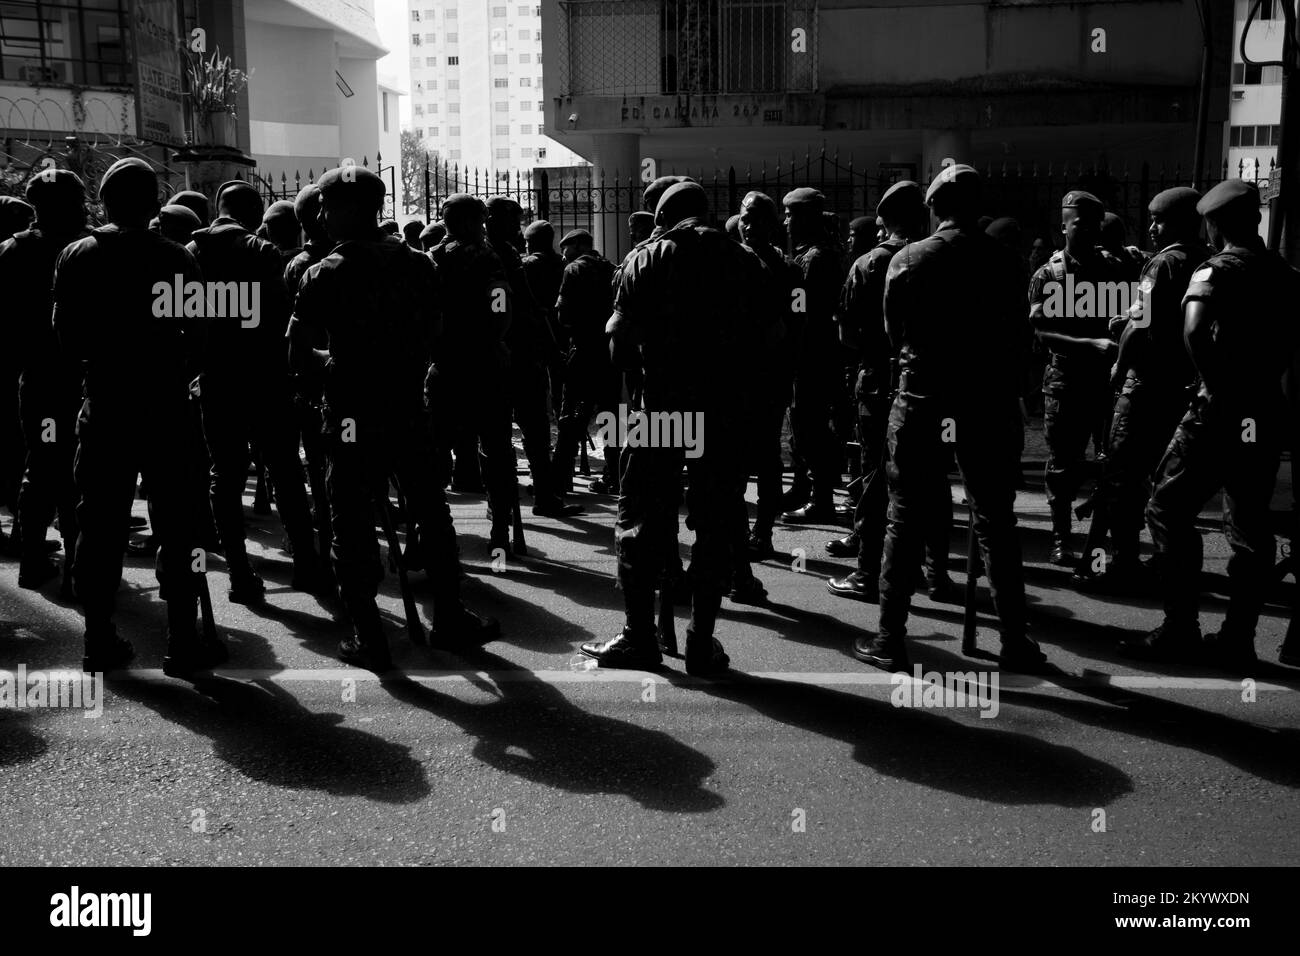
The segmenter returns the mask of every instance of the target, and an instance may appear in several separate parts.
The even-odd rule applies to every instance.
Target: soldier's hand
[[[1118,344],[1109,338],[1099,338],[1091,340],[1091,345],[1104,355],[1113,351],[1118,351]]]

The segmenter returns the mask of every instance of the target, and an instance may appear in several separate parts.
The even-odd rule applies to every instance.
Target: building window
[[[499,136],[508,136],[510,132],[510,129],[508,125],[496,125],[494,128],[494,135]]]
[[[419,10],[411,10],[411,18],[412,22],[420,22],[421,15]]]
[[[534,34],[534,38],[535,42],[542,42],[542,32],[538,29]]]
[[[533,129],[531,125],[527,124],[520,125],[519,131],[521,136],[522,135],[528,136],[532,135]]]
[[[527,77],[519,77],[519,87],[531,87],[531,78]]]
[[[0,3],[0,79],[35,85],[54,83],[120,87],[132,85],[134,75],[127,49],[128,36],[126,7],[134,6],[121,0],[100,0],[77,3],[73,0],[56,5],[46,2]]]
[[[430,44],[436,44],[437,40],[437,37],[436,33],[429,33],[424,35],[424,39],[425,43]]]
[[[507,146],[503,148],[497,148],[495,151],[495,158],[499,160],[508,159],[510,158],[510,150]]]
[[[534,147],[520,147],[520,154],[521,158],[531,159],[534,155]]]
[[[389,92],[383,91],[381,96],[382,106],[382,127],[384,132],[389,132]]]
[[[416,127],[414,131],[416,138],[421,140],[425,138],[424,133],[425,133],[424,128]]]
[[[424,19],[428,21],[435,21],[437,13],[436,9],[426,9],[424,11]]]
[[[448,104],[449,113],[454,113],[459,114],[461,111],[461,104],[458,102],[453,102]]]
[[[519,64],[529,64],[531,61],[531,55],[528,53],[520,53],[519,56]]]
[[[1280,125],[1263,125],[1259,126],[1232,126],[1230,130],[1230,146],[1237,147],[1277,147],[1280,143]]]
[[[543,61],[543,56],[542,52],[537,54],[536,63],[540,65]]]
[[[544,136],[544,126],[540,125],[537,128],[537,132],[538,136]]]
[[[428,114],[437,114],[439,111],[439,104],[435,103],[428,104]]]
[[[1232,84],[1237,85],[1261,85],[1280,84],[1282,79],[1282,70],[1280,66],[1265,66],[1234,63],[1232,69]]]
[[[447,66],[458,66],[459,60],[458,56],[451,56],[447,58]]]
[[[518,39],[521,41],[528,41],[530,36],[530,30],[518,30]]]
[[[491,16],[494,18],[503,18],[507,16],[507,8],[504,6],[495,6],[491,8]]]
[[[501,101],[494,104],[494,108],[496,112],[508,112],[509,108],[509,105],[507,101]]]
[[[421,45],[422,40],[420,34],[411,34],[411,46],[417,46]]]
[[[437,90],[439,87],[439,82],[437,79],[433,79],[428,82],[428,88],[431,90]]]
[[[413,115],[418,116],[422,116],[424,113],[424,108],[422,104],[417,103],[413,105]],[[386,99],[385,100],[385,106],[386,104]],[[385,99],[387,95],[385,94]]]
[[[459,138],[461,135],[461,128],[458,126],[449,126],[449,137],[454,138]]]
[[[493,82],[494,88],[504,88],[508,87],[508,78],[494,78]]]
[[[537,105],[538,111],[544,111],[545,107],[544,101],[539,101]]]
[[[459,90],[459,79],[455,78],[449,78],[447,88],[449,90]]]
[[[458,44],[458,33],[447,33],[446,36],[446,42],[449,44]]]
[[[517,6],[517,15],[521,17],[527,17],[530,13],[530,6]]]
[[[454,8],[450,8],[445,11],[445,19],[458,19],[458,10]]]
[[[546,159],[547,153],[547,149],[544,147],[539,147],[537,150],[537,157],[540,161]]]
[[[426,66],[431,68],[436,67],[437,63],[437,58],[431,56],[425,58]]]
[[[493,54],[493,61],[494,65],[504,65],[508,64],[508,54]]]

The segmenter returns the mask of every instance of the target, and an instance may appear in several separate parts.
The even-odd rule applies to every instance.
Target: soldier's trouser
[[[591,360],[575,355],[567,369],[554,458],[556,480],[561,488],[571,483],[574,462],[586,437],[591,418],[604,411],[617,415],[622,384],[621,375],[606,362]],[[619,467],[615,456],[606,451],[602,476],[608,483],[617,484],[619,480]]]
[[[203,426],[212,465],[210,502],[231,577],[250,573],[244,535],[243,496],[247,482],[250,441],[260,445],[272,483],[276,509],[299,562],[314,554],[313,530],[298,451],[293,408],[288,396],[268,388],[254,392],[204,378],[201,394]]]
[[[831,419],[835,409],[836,373],[833,369],[801,370],[794,380],[794,396],[791,405],[792,449],[806,465],[811,475],[813,502],[821,506],[831,506],[833,499],[834,489],[840,478],[839,467],[840,455],[836,439],[831,427]]]
[[[340,595],[359,637],[368,643],[383,640],[375,598],[383,573],[376,530],[377,507],[381,507],[389,494],[389,478],[395,475],[405,497],[408,517],[419,526],[418,544],[432,588],[435,616],[450,611],[459,603],[459,564],[452,517],[443,490],[433,479],[433,450],[424,423],[370,422],[358,419],[355,442],[345,442],[335,425],[325,437],[326,477],[333,533],[332,554]]]
[[[700,458],[687,458],[683,448],[623,447],[620,456],[621,481],[615,532],[619,584],[623,591],[628,614],[627,627],[633,633],[654,634],[653,595],[664,568],[666,557],[677,544],[667,539],[675,527],[682,467],[688,471],[687,524],[696,534],[687,575],[702,607],[720,598],[728,586],[731,568],[731,533],[736,495],[743,493],[744,470],[727,446],[725,428],[711,428],[708,451]]]
[[[1101,479],[1100,502],[1093,515],[1084,552],[1084,561],[1092,561],[1094,549],[1103,547],[1108,532],[1112,543],[1112,556],[1136,561],[1150,490],[1149,480],[1161,460],[1188,405],[1189,397],[1186,389],[1153,386],[1128,380],[1116,397]]]
[[[60,533],[65,543],[65,571],[73,560],[77,530],[75,514],[77,494],[73,476],[73,465],[77,444],[76,425],[80,402],[79,395],[50,394],[50,388],[24,384],[19,392],[24,437],[27,450],[26,466],[18,500],[18,519],[23,529],[21,545],[24,562],[43,560],[46,531],[57,511],[60,524]]]
[[[947,472],[953,450],[968,494],[975,533],[985,562],[994,604],[1000,620],[1003,641],[1025,637],[1025,597],[1021,554],[1014,507],[1022,429],[1018,405],[1014,397],[999,404],[970,402],[959,409],[939,407],[933,398],[919,398],[901,390],[891,409],[887,437],[890,504],[880,583],[880,636],[889,641],[902,642],[918,567],[927,540],[936,535],[935,525],[943,522],[942,510],[935,505],[948,493]],[[944,418],[955,419],[955,442],[943,442]]]
[[[1102,450],[1102,432],[1113,408],[1112,394],[1103,381],[1100,385],[1064,388],[1044,394],[1044,435],[1048,450],[1045,478],[1045,486],[1055,534],[1068,533],[1072,522],[1071,507],[1084,478],[1085,455],[1090,440],[1098,452]]]
[[[17,498],[25,461],[25,451],[19,403],[19,372],[6,358],[0,358],[0,506],[7,506],[16,516]],[[18,528],[17,521],[13,527]]]
[[[781,443],[781,435],[786,405],[777,400],[769,399],[755,414],[751,421],[752,430],[748,444],[753,469],[756,476],[757,506],[752,532],[760,538],[770,538],[776,521],[782,511],[783,479],[783,465]]]
[[[550,427],[547,405],[549,378],[546,367],[540,363],[529,362],[514,367],[511,372],[511,393],[515,422],[519,426],[533,484],[534,504],[553,496]]]
[[[858,573],[869,579],[878,579],[881,571],[889,501],[887,462],[889,458],[886,444],[890,407],[887,396],[863,395],[860,386],[858,390],[859,430],[862,453],[861,474],[863,485],[854,513],[854,532],[858,541]],[[941,490],[936,483],[936,493],[941,492],[943,497],[934,503],[941,519],[930,524],[925,550],[925,572],[928,580],[933,581],[948,573],[948,550],[952,524],[951,492],[945,479]]]
[[[479,466],[487,496],[493,536],[498,538],[508,534],[518,495],[515,452],[512,441],[512,414],[508,383],[503,376],[490,382],[469,383],[461,381],[449,383],[449,394],[457,396],[460,403],[457,408],[459,426],[478,450]]]
[[[1289,439],[1279,415],[1270,418],[1192,409],[1179,426],[1157,470],[1156,485],[1145,514],[1155,546],[1166,621],[1175,627],[1195,625],[1199,612],[1198,576],[1202,565],[1202,540],[1193,523],[1208,500],[1221,489],[1224,493],[1224,529],[1231,551],[1227,567],[1230,599],[1224,629],[1238,636],[1253,636],[1272,576],[1276,544],[1268,515],[1283,443]],[[1254,441],[1243,441],[1243,418],[1254,417]]]
[[[294,411],[297,430],[300,436],[307,466],[308,488],[310,494],[312,518],[318,541],[324,543],[332,540],[332,529],[328,495],[325,477],[327,468],[326,446],[322,433],[322,422],[319,409],[314,407],[303,397],[294,400]],[[329,555],[319,553],[322,559]],[[444,487],[445,481],[437,487]]]
[[[78,427],[78,443],[73,469],[79,501],[75,512],[79,531],[73,570],[74,592],[83,605],[88,641],[110,630],[116,595],[121,579],[137,477],[141,476],[148,488],[153,533],[158,539],[158,580],[165,588],[170,629],[177,635],[194,635],[196,591],[192,571],[192,539],[186,487],[194,478],[184,447],[167,439],[181,435],[186,423],[184,396],[179,396],[175,408],[96,408],[92,415],[84,405]]]

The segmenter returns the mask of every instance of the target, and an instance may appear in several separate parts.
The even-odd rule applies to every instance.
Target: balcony
[[[561,34],[557,59],[560,69],[560,96],[624,96],[774,94],[813,92],[817,86],[817,0],[560,0]],[[803,31],[804,50],[794,51],[796,29]]]

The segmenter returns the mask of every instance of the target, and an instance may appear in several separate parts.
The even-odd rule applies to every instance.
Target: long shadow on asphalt
[[[897,707],[881,701],[814,685],[736,674],[715,682],[694,682],[674,672],[666,672],[668,681],[687,691],[701,692],[745,706],[769,718],[804,731],[852,744],[855,760],[882,775],[966,797],[1004,805],[1050,805],[1066,807],[1102,807],[1133,791],[1131,779],[1118,768],[1068,747],[1027,735],[994,728],[978,718],[965,722],[927,710]]]
[[[139,703],[164,718],[212,741],[216,756],[249,779],[295,791],[313,790],[341,796],[357,796],[383,803],[415,803],[431,793],[423,766],[412,756],[409,748],[357,729],[341,726],[343,715],[310,711],[288,692],[270,681],[251,684],[214,676],[198,679],[193,686],[179,682],[149,682],[108,678],[108,686],[116,694]]]
[[[1002,685],[999,689],[1001,702],[1048,711],[1078,723],[1119,732],[1212,756],[1255,776],[1293,788],[1300,787],[1300,763],[1295,758],[1300,749],[1300,729],[1265,727],[1163,698],[1140,694],[1126,687],[1109,686],[1100,682],[1069,685],[1069,691],[1092,700],[1018,690]],[[971,662],[944,650],[931,647],[927,662],[940,671],[969,671]]]
[[[626,795],[648,809],[676,813],[703,813],[720,809],[726,801],[702,784],[715,770],[714,760],[663,732],[625,721],[590,713],[570,703],[558,689],[531,676],[529,672],[484,649],[465,654],[463,659],[476,669],[489,670],[502,678],[495,683],[496,700],[486,704],[467,703],[401,676],[385,679],[381,686],[398,700],[453,723],[475,737],[474,757],[502,772],[571,793]],[[629,695],[638,693],[637,684],[628,684]]]
[[[30,720],[25,715],[11,714],[7,711],[0,711],[4,716],[0,717],[0,768],[6,768],[37,759],[45,754],[48,749],[48,744],[45,738],[29,729]]]

